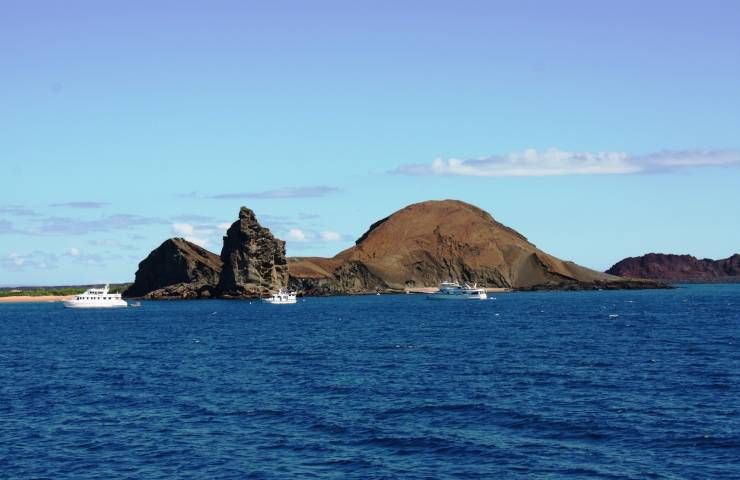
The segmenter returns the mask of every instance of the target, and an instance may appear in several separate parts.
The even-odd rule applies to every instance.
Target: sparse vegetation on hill
[[[0,288],[0,297],[23,296],[63,296],[74,295],[82,293],[89,288],[98,287],[101,285],[80,285],[78,286],[45,286]],[[122,293],[131,283],[121,283],[119,284],[110,284],[110,293]]]

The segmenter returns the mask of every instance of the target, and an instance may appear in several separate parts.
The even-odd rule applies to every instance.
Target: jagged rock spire
[[[285,242],[274,237],[270,230],[260,225],[253,211],[246,207],[241,207],[239,213],[239,219],[230,226],[225,237],[221,254],[221,259],[224,265],[218,289],[223,296],[259,296],[280,288],[286,287],[288,282],[288,269],[285,254]]]

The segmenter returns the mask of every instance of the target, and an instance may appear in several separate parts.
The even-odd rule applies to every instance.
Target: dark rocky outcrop
[[[650,253],[642,256],[626,258],[617,263],[609,269],[607,273],[623,277],[660,280],[670,282],[718,282],[727,281],[736,282],[740,281],[740,254],[735,254],[728,258],[719,260],[699,259],[690,255],[683,255]]]
[[[149,254],[140,264],[135,276],[135,281],[123,294],[127,297],[169,298],[194,298],[209,297],[213,295],[215,286],[219,283],[219,279],[222,268],[221,258],[201,247],[181,238],[172,238],[167,240]]]
[[[328,271],[317,265],[323,263],[325,267],[332,261],[328,259],[314,258],[310,260],[304,259],[290,259],[294,267],[289,262],[289,269],[291,273],[289,280],[290,289],[300,292],[304,295],[312,296],[358,294],[392,290],[383,280],[372,273],[363,263],[351,261],[347,262],[338,262]],[[308,266],[308,270],[301,269]]]
[[[259,297],[288,285],[288,269],[285,256],[285,243],[259,224],[252,210],[242,206],[239,213],[239,219],[230,226],[225,237],[221,257],[181,238],[168,239],[139,264],[134,284],[123,294],[128,297],[143,297],[155,299],[174,298],[244,298]]]
[[[227,297],[248,297],[261,296],[288,285],[288,269],[285,254],[285,242],[274,237],[270,231],[259,224],[253,211],[243,206],[239,213],[239,219],[230,226],[224,239],[221,257],[224,266],[218,286],[219,295]]]
[[[498,222],[488,213],[474,206],[454,200],[424,202],[408,206],[373,224],[357,241],[355,245],[331,258],[312,257],[285,259],[285,243],[259,224],[252,209],[241,207],[238,220],[227,230],[220,257],[179,237],[165,242],[140,263],[135,282],[124,294],[129,297],[168,298],[245,298],[262,296],[287,286],[307,295],[354,294],[433,287],[446,280],[476,283],[482,286],[526,290],[644,288],[660,288],[666,285],[651,280],[629,279],[595,271],[552,256],[539,249],[516,231]],[[727,268],[736,268],[737,263],[734,259]]]
[[[308,294],[327,293],[367,293],[379,290],[401,291],[408,288],[433,287],[446,280],[477,283],[483,286],[519,289],[599,289],[622,288],[657,288],[665,285],[650,281],[624,279],[580,266],[572,262],[563,261],[540,250],[516,231],[494,220],[490,214],[472,205],[453,200],[423,202],[408,206],[375,223],[359,238],[354,246],[329,259],[316,257],[296,259],[289,262],[291,286]]]

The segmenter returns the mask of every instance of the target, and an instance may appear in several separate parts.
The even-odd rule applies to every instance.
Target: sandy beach
[[[39,303],[58,302],[74,298],[74,295],[62,296],[25,296],[20,295],[14,296],[0,297],[0,303]]]

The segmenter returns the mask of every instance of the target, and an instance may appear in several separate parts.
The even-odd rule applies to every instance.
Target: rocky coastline
[[[282,288],[289,288],[307,296],[368,294],[377,292],[397,293],[435,287],[442,281],[452,280],[507,290],[582,290],[668,288],[664,283],[650,280],[628,279],[586,268],[571,262],[561,260],[540,250],[518,232],[498,222],[488,213],[472,205],[456,200],[422,202],[408,206],[376,222],[349,248],[332,257],[286,257],[285,242],[275,237],[269,229],[260,225],[253,211],[241,206],[238,220],[231,225],[223,239],[221,254],[217,255],[181,238],[168,239],[139,264],[134,284],[124,292],[124,297],[142,297],[152,299],[202,298],[258,298]]]

